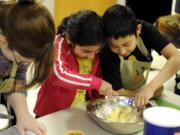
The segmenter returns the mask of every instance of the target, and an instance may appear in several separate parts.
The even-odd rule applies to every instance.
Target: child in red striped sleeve
[[[104,40],[103,31],[102,21],[100,17],[96,13],[92,11],[87,10],[78,12],[64,19],[58,30],[59,35],[56,37],[55,44],[55,62],[52,74],[44,83],[41,88],[38,94],[38,97],[34,111],[38,117],[46,115],[50,113],[70,107],[75,106],[90,99],[90,100],[99,97],[99,95],[117,95],[117,93],[113,90],[111,85],[105,81],[101,79],[101,71],[100,66],[99,51],[102,49]]]

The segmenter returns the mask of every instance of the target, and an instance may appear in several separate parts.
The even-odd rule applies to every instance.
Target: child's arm
[[[131,90],[122,88],[118,90],[117,91],[120,96],[124,96],[135,97],[135,96],[138,92],[138,90]],[[157,89],[154,93],[153,98],[155,98],[161,96],[163,91],[163,86],[161,86],[161,87]]]
[[[56,78],[55,84],[68,89],[93,89],[100,90],[100,94],[106,95],[105,93],[113,93],[111,84],[108,83],[104,81],[100,78],[93,75],[89,74],[80,75],[79,73],[73,71],[68,68],[69,66],[65,59],[66,59],[67,55],[67,53],[64,49],[63,42],[63,38],[58,37],[56,38],[55,47],[55,63],[53,69],[54,75],[55,73],[57,80]],[[110,95],[112,94],[108,94]]]
[[[161,54],[167,58],[168,60],[164,67],[162,69],[157,75],[143,90],[138,93],[137,93],[135,97],[137,101],[137,105],[140,106],[145,104],[148,103],[149,99],[152,98],[155,92],[159,87],[163,85],[164,81],[165,82],[177,72],[180,68],[180,52],[178,52],[174,45],[170,43],[162,49]]]
[[[28,111],[26,99],[25,95],[24,95],[21,93],[11,93],[8,98],[8,100],[10,104],[14,110],[17,118],[17,127],[20,134],[20,135],[24,135],[26,130],[29,130],[37,134],[38,135],[47,135],[47,133],[46,129],[43,125],[39,123],[32,117]]]
[[[125,96],[134,97],[137,92],[135,91],[122,88],[118,90],[117,91],[120,96]]]
[[[74,71],[73,71],[69,68],[71,65],[68,64],[71,64],[66,62],[67,52],[65,49],[64,39],[60,37],[58,37],[56,38],[55,47],[55,63],[53,68],[53,72],[54,72],[56,76],[58,81],[56,81],[57,83],[58,86],[59,84],[62,88],[63,87],[71,89],[79,89],[77,88],[86,89],[99,89],[102,82],[102,79],[94,76],[90,74],[81,75],[78,73]]]

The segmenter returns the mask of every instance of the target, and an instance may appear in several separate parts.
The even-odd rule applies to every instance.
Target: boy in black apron
[[[107,41],[107,45],[102,52],[101,56],[103,72],[104,78],[113,85],[114,90],[118,90],[121,95],[135,96],[137,106],[142,106],[148,103],[149,99],[155,96],[159,96],[162,91],[158,91],[165,81],[166,81],[180,69],[180,54],[177,50],[173,44],[168,41],[150,24],[144,21],[136,20],[134,13],[128,8],[120,5],[114,5],[105,11],[103,17],[104,25],[104,29]],[[152,49],[153,49],[167,58],[168,60],[164,67],[154,79],[148,84],[144,86],[146,82],[150,68],[153,59],[151,53]]]

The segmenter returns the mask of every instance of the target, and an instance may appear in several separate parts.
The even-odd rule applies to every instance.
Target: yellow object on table
[[[66,135],[85,135],[82,131],[78,130],[72,130],[68,131]]]

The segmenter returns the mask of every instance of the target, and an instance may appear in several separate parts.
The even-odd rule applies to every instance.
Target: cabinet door
[[[85,10],[87,9],[96,11],[99,15],[102,15],[106,9],[117,2],[117,0],[55,0],[54,6],[55,8],[55,12],[54,14],[56,26],[58,26],[62,20],[65,16],[68,16],[73,13],[80,10]]]

